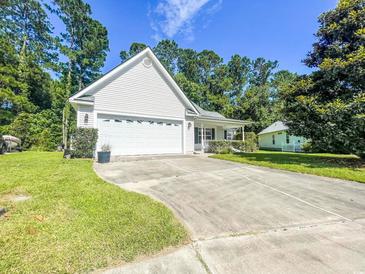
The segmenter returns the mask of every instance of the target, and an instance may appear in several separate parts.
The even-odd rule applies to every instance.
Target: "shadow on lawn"
[[[343,155],[342,157],[339,155],[332,155],[334,156],[319,154],[310,154],[273,152],[269,152],[249,153],[239,153],[237,154],[251,161],[264,162],[270,162],[274,164],[287,164],[298,165],[315,168],[351,168],[356,169],[365,167],[365,163],[360,159],[350,155]]]

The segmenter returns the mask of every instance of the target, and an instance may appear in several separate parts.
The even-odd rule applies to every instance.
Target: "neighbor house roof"
[[[277,121],[275,122],[263,130],[259,133],[258,134],[258,135],[262,135],[263,134],[275,132],[288,130],[288,128],[285,124],[285,123],[281,121]]]

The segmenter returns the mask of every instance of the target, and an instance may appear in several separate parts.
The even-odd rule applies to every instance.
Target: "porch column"
[[[242,141],[245,141],[245,135],[244,130],[244,126],[241,127],[242,135]]]
[[[205,144],[204,143],[204,127],[202,123],[201,125],[201,144],[202,152],[204,153]]]

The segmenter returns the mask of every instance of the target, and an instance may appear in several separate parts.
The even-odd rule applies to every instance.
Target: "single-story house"
[[[276,122],[272,124],[260,132],[258,135],[259,148],[262,149],[267,150],[290,151],[301,151],[302,145],[307,141],[304,137],[289,135],[288,130],[289,129],[284,122],[280,121],[276,121]]]
[[[244,133],[244,126],[250,122],[239,120],[229,119],[216,112],[207,111],[190,101],[171,76],[156,57],[149,47],[115,68],[68,99],[77,112],[77,127],[83,127],[98,128],[97,150],[100,150],[102,145],[107,144],[111,146],[111,155],[174,154],[184,154],[205,151],[210,140],[223,140],[227,134],[226,130],[240,128]]]

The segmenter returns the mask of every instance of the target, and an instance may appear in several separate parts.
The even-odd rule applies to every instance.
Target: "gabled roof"
[[[175,91],[177,95],[191,112],[194,114],[198,114],[198,110],[196,108],[191,102],[180,88],[172,77],[169,73],[164,67],[149,47],[147,48],[113,69],[97,80],[88,86],[78,92],[74,95],[69,98],[70,103],[79,103],[85,100],[87,104],[88,103],[93,102],[84,98],[87,96],[92,96],[93,92],[97,91],[99,86],[108,80],[122,72],[127,69],[137,61],[142,59],[144,56],[148,56],[156,66],[156,67],[162,74]]]
[[[201,121],[216,122],[222,124],[220,123],[231,124],[236,124],[237,126],[241,126],[251,124],[252,122],[240,120],[233,119],[227,118],[218,112],[210,111],[205,110],[198,105],[194,103],[193,104],[196,108],[200,114],[195,118]]]
[[[224,116],[217,112],[209,111],[203,109],[198,105],[194,103],[193,104],[198,111],[199,113],[199,117],[216,118],[225,118]]]
[[[266,128],[259,133],[258,134],[258,135],[262,135],[262,134],[275,132],[288,130],[289,129],[285,124],[284,122],[280,121],[276,121],[271,125]]]

